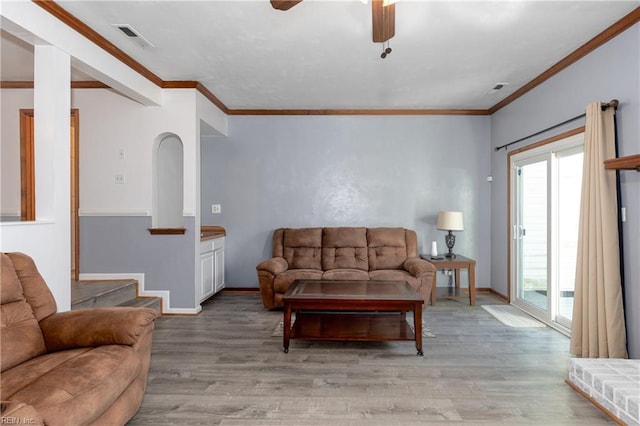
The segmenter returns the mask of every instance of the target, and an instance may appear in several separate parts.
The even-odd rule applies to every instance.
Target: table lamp
[[[442,211],[438,213],[437,224],[437,229],[448,231],[448,233],[445,237],[445,242],[449,252],[444,255],[450,258],[455,257],[453,250],[455,243],[455,235],[453,235],[452,231],[464,231],[463,222],[463,216],[462,212],[448,211]]]

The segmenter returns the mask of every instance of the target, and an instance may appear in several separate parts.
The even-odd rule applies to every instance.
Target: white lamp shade
[[[462,212],[442,211],[438,213],[437,224],[437,229],[442,230],[460,231],[464,230],[463,223],[463,216]]]

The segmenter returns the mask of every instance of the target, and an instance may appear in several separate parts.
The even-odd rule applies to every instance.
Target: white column
[[[59,310],[70,310],[70,249],[70,112],[71,108],[70,81],[70,56],[59,48],[47,45],[36,45],[34,67],[34,137],[36,204],[36,221],[53,222],[42,230],[42,241],[35,240],[30,243],[34,245],[41,244],[49,253],[50,259],[45,260],[48,264],[40,266],[43,259],[37,259],[38,267],[48,271],[45,278],[56,299]]]

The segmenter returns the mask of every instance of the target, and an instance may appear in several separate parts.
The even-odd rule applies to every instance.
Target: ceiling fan
[[[372,8],[372,22],[373,32],[372,37],[374,43],[385,43],[395,35],[395,1],[387,0],[371,0]],[[303,0],[270,0],[271,4],[274,9],[285,11],[293,7]],[[391,53],[391,49],[387,46],[383,51],[382,58],[385,58],[387,54]]]

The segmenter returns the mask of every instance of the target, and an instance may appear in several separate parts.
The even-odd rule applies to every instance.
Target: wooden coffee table
[[[295,280],[283,297],[284,313],[283,348],[288,354],[290,339],[355,341],[415,341],[418,355],[422,356],[422,298],[405,281],[389,281],[309,280]],[[413,312],[414,331],[412,330],[406,319],[406,312]],[[296,312],[295,325],[291,327],[291,313]]]

